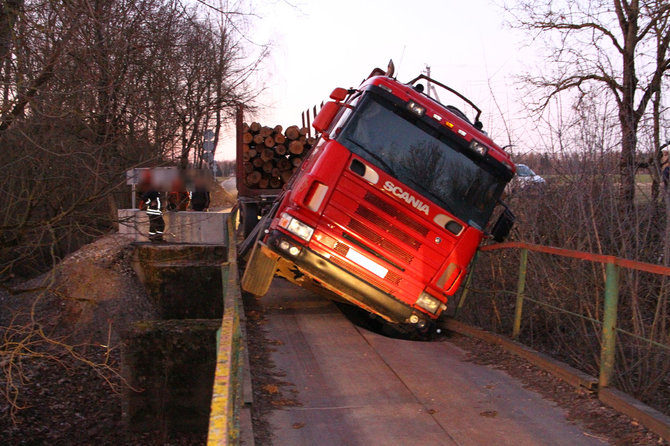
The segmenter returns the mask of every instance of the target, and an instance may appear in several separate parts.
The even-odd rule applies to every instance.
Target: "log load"
[[[244,170],[244,181],[247,187],[254,189],[280,189],[288,182],[297,170],[316,142],[315,138],[307,137],[307,128],[300,128],[296,126],[290,126],[285,129],[280,125],[272,126],[264,126],[257,122],[253,122],[249,124],[244,123],[242,127],[242,155]]]

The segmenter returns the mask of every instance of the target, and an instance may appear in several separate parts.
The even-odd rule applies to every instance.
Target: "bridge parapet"
[[[237,212],[235,208],[230,214],[226,222],[226,229],[228,236],[228,261],[221,265],[223,288],[224,311],[221,326],[217,333],[217,352],[216,367],[213,386],[207,445],[232,445],[240,443],[240,419],[243,403],[243,378],[245,363],[243,356],[245,345],[241,323],[242,308],[237,261],[237,249],[235,237],[235,223],[237,216]]]
[[[164,237],[165,241],[173,243],[181,243],[225,245],[227,241],[226,230],[226,219],[227,213],[221,212],[208,212],[186,211],[184,212],[165,212],[163,215],[166,225]],[[118,215],[119,233],[131,237],[134,241],[143,242],[148,241],[149,224],[147,215],[144,211],[137,209],[118,209]]]

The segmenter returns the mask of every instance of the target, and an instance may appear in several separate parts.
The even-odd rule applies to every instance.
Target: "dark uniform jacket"
[[[146,205],[146,213],[149,215],[162,215],[161,206],[160,193],[155,190],[149,190],[143,194],[142,198]]]
[[[210,202],[210,194],[208,190],[204,188],[196,188],[191,194],[191,206],[194,210],[199,211],[209,208]]]

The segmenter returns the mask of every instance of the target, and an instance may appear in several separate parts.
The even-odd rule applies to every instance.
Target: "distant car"
[[[523,164],[516,164],[517,169],[516,176],[514,180],[518,186],[523,187],[534,185],[543,185],[546,183],[545,179],[538,175],[531,169],[527,165]]]

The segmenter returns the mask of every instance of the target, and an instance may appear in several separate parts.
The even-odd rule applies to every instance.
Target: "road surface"
[[[282,379],[295,385],[296,398],[302,406],[273,410],[269,420],[274,435],[273,445],[366,445],[603,445],[602,441],[584,434],[580,426],[567,421],[561,408],[528,390],[504,372],[464,361],[465,353],[448,341],[418,342],[387,338],[355,326],[329,301],[280,279],[276,279],[269,293],[260,302],[266,311],[268,338],[274,341],[272,358],[278,370],[287,374]]]

